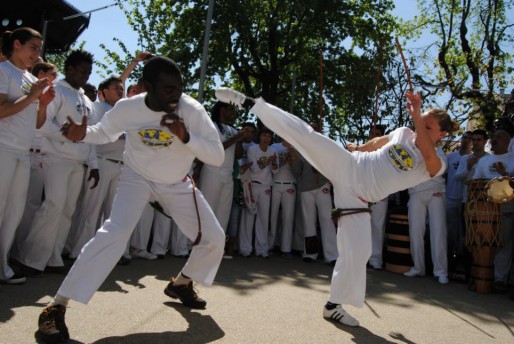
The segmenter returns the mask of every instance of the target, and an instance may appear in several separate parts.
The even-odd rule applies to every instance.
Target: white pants
[[[24,264],[38,270],[44,270],[47,265],[60,266],[64,265],[60,256],[65,244],[70,228],[71,220],[79,194],[81,190],[84,172],[84,168],[82,163],[66,159],[53,155],[43,155],[43,161],[45,200],[37,211],[29,233],[25,238],[21,238],[20,245],[15,253],[15,259]]]
[[[233,197],[233,190],[234,188],[232,175],[225,176],[221,174],[213,172],[205,168],[203,168],[200,175],[199,187],[208,203],[216,216],[221,226],[224,230],[226,232],[230,215]]]
[[[152,236],[151,253],[158,255],[165,255],[168,250],[168,245],[170,241],[171,232],[172,224],[172,220],[160,212],[156,210],[154,214],[154,219],[152,227]]]
[[[330,139],[315,132],[304,122],[292,115],[259,99],[251,110],[255,114],[261,119],[266,126],[275,132],[299,151],[301,155],[307,159],[311,165],[328,178],[334,186],[335,203],[338,208],[367,208],[367,203],[359,199],[354,192],[354,181],[358,179],[359,170],[351,153]],[[366,264],[371,254],[371,226],[369,213],[360,213],[341,217],[338,222],[337,240],[338,256],[333,272],[329,298],[330,302],[338,304],[349,304],[359,307],[363,307],[366,287]],[[281,118],[278,123],[274,118]]]
[[[36,212],[42,204],[43,191],[44,187],[44,177],[42,163],[42,153],[32,152],[30,155],[30,178],[24,212],[20,224],[16,233],[15,246],[16,248],[18,240],[25,237],[29,232]]]
[[[87,303],[106,278],[124,252],[127,242],[145,207],[149,201],[156,200],[161,204],[166,213],[173,217],[179,227],[189,239],[193,241],[197,238],[199,227],[193,196],[195,191],[202,231],[202,237],[200,243],[194,247],[189,258],[182,271],[187,277],[207,285],[212,284],[222,258],[224,250],[225,235],[208,204],[199,190],[193,190],[192,184],[189,179],[173,184],[162,184],[149,181],[142,177],[126,166],[124,166],[110,217],[96,233],[94,238],[87,243],[58,291],[59,295],[84,303]]]
[[[147,203],[144,208],[142,213],[132,233],[130,240],[130,248],[137,250],[147,250],[148,245],[151,234],[153,221],[154,219],[154,214],[157,213],[151,205]]]
[[[90,189],[90,186],[86,184],[77,222],[77,226],[74,239],[70,240],[71,248],[69,256],[72,258],[78,257],[82,248],[94,235],[97,229],[98,219],[103,215],[108,219],[108,215],[101,214],[105,204],[112,204],[118,184],[119,178],[121,174],[121,165],[102,159],[98,159],[98,166],[100,177],[98,184],[94,189]]]
[[[431,189],[410,194],[408,209],[409,232],[411,247],[411,254],[414,265],[413,269],[417,271],[420,275],[425,275],[425,263],[424,238],[426,227],[426,218],[428,210],[429,221],[431,250],[433,266],[433,273],[435,277],[447,276],[447,238],[445,196],[444,192],[435,194]]]
[[[15,274],[8,264],[9,253],[13,244],[17,229],[22,217],[29,183],[30,173],[30,158],[29,153],[22,150],[11,149],[2,147],[0,150],[0,247],[0,280],[9,279]]]
[[[257,206],[257,214],[253,215],[246,208],[243,215],[244,221],[243,225],[240,229],[239,244],[241,254],[248,255],[252,253],[252,240],[254,224],[255,224],[255,251],[256,255],[268,255],[268,250],[269,246],[268,241],[268,228],[271,197],[271,187],[266,185],[253,182],[253,191]]]
[[[270,250],[274,248],[275,239],[279,220],[278,218],[280,207],[282,215],[281,227],[280,248],[282,252],[291,252],[294,221],[294,214],[296,198],[296,188],[294,183],[282,184],[274,182],[272,189],[270,221],[270,229],[268,241]]]
[[[332,201],[330,193],[330,184],[327,183],[319,188],[309,191],[300,192],[302,210],[304,223],[305,238],[317,236],[316,218],[318,217],[321,231],[321,238],[325,262],[331,262],[337,259],[339,255],[338,253],[336,235],[336,229],[331,217]],[[304,253],[303,257],[309,257],[313,259],[317,259],[317,254],[310,254]]]
[[[383,263],[383,256],[382,254],[384,242],[385,225],[386,221],[388,204],[388,200],[387,198],[374,204],[370,207],[371,211],[371,226],[372,248],[372,253],[369,259],[369,263],[372,265],[381,267]]]

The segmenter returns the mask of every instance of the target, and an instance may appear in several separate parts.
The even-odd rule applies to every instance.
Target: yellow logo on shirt
[[[170,146],[173,142],[174,136],[168,132],[164,130],[156,129],[141,129],[138,133],[140,140],[145,144],[154,147],[165,147]]]
[[[394,166],[398,169],[402,171],[407,171],[413,169],[413,159],[409,153],[402,146],[397,144],[398,145],[392,145],[389,149],[389,156]]]

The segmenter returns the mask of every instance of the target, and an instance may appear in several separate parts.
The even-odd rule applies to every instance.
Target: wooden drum
[[[491,293],[494,280],[494,265],[493,263],[495,250],[501,245],[501,216],[499,204],[489,201],[486,191],[487,180],[478,179],[465,182],[468,187],[468,199],[465,209],[466,231],[466,245],[471,251],[473,258],[471,273],[470,288],[479,293]]]
[[[403,273],[408,271],[413,265],[410,248],[409,226],[408,219],[408,212],[406,207],[398,207],[391,209],[388,222],[386,228],[386,242],[385,267],[386,271],[397,273]]]

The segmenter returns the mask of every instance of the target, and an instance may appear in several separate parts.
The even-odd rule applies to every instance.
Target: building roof
[[[0,32],[11,31],[19,27],[26,26],[30,27],[41,32],[45,39],[44,46],[44,53],[58,53],[67,51],[80,35],[89,25],[89,15],[80,15],[81,11],[76,8],[64,0],[14,0],[6,1],[1,5],[2,9],[0,16]],[[78,15],[72,18],[66,18],[74,15]],[[47,30],[44,32],[45,22]]]

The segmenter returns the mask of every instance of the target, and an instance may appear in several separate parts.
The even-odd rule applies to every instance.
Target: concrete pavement
[[[514,343],[514,301],[507,295],[483,295],[468,291],[467,285],[454,283],[442,286],[432,277],[406,277],[385,271],[368,270],[368,283],[366,303],[364,308],[344,307],[362,323],[360,328],[350,328],[324,320],[322,316],[322,308],[327,298],[332,267],[319,262],[307,264],[299,258],[289,259],[273,256],[267,259],[238,257],[223,261],[214,286],[210,287],[198,286],[201,296],[208,301],[207,310],[191,310],[164,295],[163,290],[169,277],[179,272],[186,260],[167,256],[164,260],[153,261],[135,260],[128,266],[117,266],[87,306],[71,301],[67,311],[66,320],[72,339],[70,343],[116,344],[121,343],[145,344],[180,343],[421,343]],[[22,286],[0,285],[0,344],[33,343],[39,313],[57,290],[64,275],[48,274],[41,278],[31,278]]]

